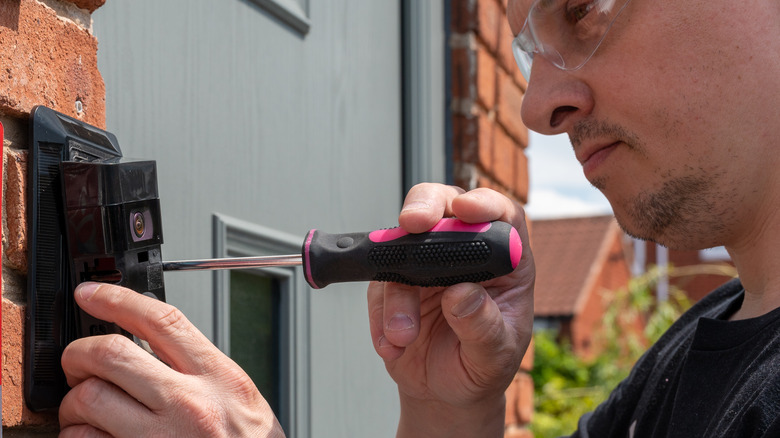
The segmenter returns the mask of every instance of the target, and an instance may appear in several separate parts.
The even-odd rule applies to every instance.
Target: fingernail
[[[394,315],[388,322],[386,326],[386,330],[391,331],[397,331],[406,330],[414,327],[414,323],[408,315],[400,313]]]
[[[379,348],[385,347],[389,345],[391,345],[384,335],[382,336],[381,336],[377,342]]]
[[[415,201],[407,203],[403,206],[402,211],[409,211],[414,210],[429,209],[431,205],[427,203],[422,201]]]
[[[484,293],[479,289],[474,289],[468,296],[451,308],[451,311],[454,316],[459,318],[467,316],[476,311],[484,301]]]
[[[97,289],[100,285],[100,283],[90,282],[80,284],[77,288],[76,292],[80,297],[84,301],[89,301],[94,294]]]

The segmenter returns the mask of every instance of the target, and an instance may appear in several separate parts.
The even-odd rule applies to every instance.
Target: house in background
[[[538,220],[533,222],[531,236],[537,271],[535,294],[535,329],[551,329],[557,331],[559,336],[570,341],[575,353],[588,358],[598,353],[597,334],[605,311],[610,304],[608,292],[625,287],[633,276],[641,275],[654,266],[668,266],[669,270],[659,276],[655,292],[656,299],[667,299],[670,288],[675,287],[685,292],[694,303],[736,273],[727,255],[722,248],[697,251],[677,251],[629,237],[621,230],[613,216],[596,216],[562,219]],[[635,331],[641,327],[625,327]]]
[[[532,232],[532,244],[537,270],[535,293],[535,329],[551,329],[557,331],[560,336],[569,340],[575,353],[584,357],[589,357],[598,352],[594,342],[594,335],[599,329],[607,303],[604,299],[603,291],[616,289],[626,285],[631,276],[629,260],[626,256],[626,237],[612,216],[590,217],[572,218],[534,221],[531,226]]]

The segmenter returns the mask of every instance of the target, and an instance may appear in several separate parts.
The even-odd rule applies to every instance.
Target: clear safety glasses
[[[531,67],[534,56],[541,56],[562,70],[578,70],[591,58],[602,42],[611,26],[630,0],[537,0],[532,3],[526,20],[522,29],[512,42],[512,49],[519,68],[527,81],[530,77]]]

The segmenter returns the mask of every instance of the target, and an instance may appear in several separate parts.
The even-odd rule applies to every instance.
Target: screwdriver
[[[522,252],[522,245],[517,230],[508,223],[499,221],[471,224],[452,218],[444,218],[427,232],[412,235],[399,227],[358,233],[330,234],[314,229],[308,232],[302,246],[302,254],[270,256],[206,259],[163,262],[163,271],[238,269],[303,265],[306,280],[312,288],[319,289],[333,283],[360,281],[384,281],[424,287],[447,286],[464,282],[481,282],[510,273],[518,266]]]

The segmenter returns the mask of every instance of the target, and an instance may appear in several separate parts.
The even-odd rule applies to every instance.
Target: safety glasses
[[[539,55],[562,70],[570,71],[579,69],[591,58],[602,42],[612,25],[630,0],[537,0],[532,3],[526,20],[522,29],[512,42],[512,50],[518,65],[525,79],[529,81],[533,57]]]

